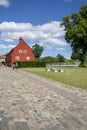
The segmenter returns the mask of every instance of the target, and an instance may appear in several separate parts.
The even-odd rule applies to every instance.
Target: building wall
[[[0,58],[0,63],[3,62],[5,62],[5,59],[4,58]]]
[[[3,61],[5,63],[6,56],[0,56],[0,65]]]
[[[34,55],[32,51],[32,50],[28,45],[23,39],[24,38],[19,38],[19,43],[13,50],[9,55],[10,59],[8,60],[12,63],[9,63],[9,64],[11,67],[14,62],[23,61],[34,61]]]

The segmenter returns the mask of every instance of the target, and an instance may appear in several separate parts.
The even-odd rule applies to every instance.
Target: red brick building
[[[19,44],[8,53],[6,57],[6,64],[9,66],[13,66],[11,65],[15,62],[22,61],[34,61],[34,55],[32,51],[32,50],[28,45],[23,39],[21,36],[19,39]]]

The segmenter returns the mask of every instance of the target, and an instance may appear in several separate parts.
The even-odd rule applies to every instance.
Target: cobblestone
[[[69,86],[58,82],[42,78],[31,73],[23,72],[19,70],[17,70],[13,71],[12,68],[1,66],[0,67],[0,130],[87,130],[87,90],[84,90],[72,87]]]

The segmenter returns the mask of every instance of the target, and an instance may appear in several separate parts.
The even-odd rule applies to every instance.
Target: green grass
[[[87,68],[73,67],[64,67],[65,71],[65,72],[62,73],[60,72],[55,73],[57,72],[48,72],[44,69],[46,68],[22,68],[22,70],[33,73],[46,78],[61,82],[72,86],[84,89],[87,89]]]

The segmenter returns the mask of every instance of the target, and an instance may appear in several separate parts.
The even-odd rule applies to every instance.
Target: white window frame
[[[22,50],[20,48],[19,53],[22,53]]]

